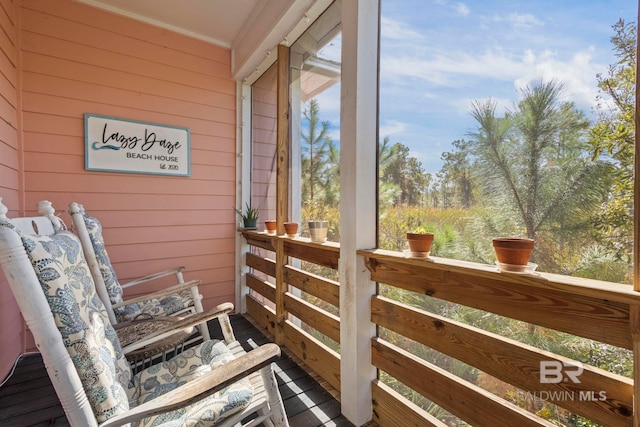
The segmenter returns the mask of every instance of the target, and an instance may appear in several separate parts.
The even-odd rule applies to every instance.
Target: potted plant
[[[425,227],[421,226],[411,231],[406,233],[407,241],[409,245],[409,251],[413,253],[420,254],[425,254],[430,252],[430,249],[434,239],[434,233],[429,232]]]
[[[286,235],[291,238],[295,237],[298,230],[298,223],[296,222],[285,222],[284,225]]]
[[[492,240],[497,259],[500,264],[515,266],[525,266],[528,264],[534,245],[534,239],[511,237],[503,237],[501,238],[495,238]]]
[[[234,208],[237,213],[242,218],[244,227],[246,229],[255,229],[257,225],[257,221],[259,216],[259,212],[258,209],[252,208],[247,201],[246,205],[246,209],[244,213],[238,209]]]
[[[265,228],[267,233],[270,234],[276,234],[276,230],[277,226],[276,220],[265,220]]]
[[[310,236],[312,242],[321,243],[325,242],[327,239],[328,225],[328,221],[324,220],[309,220],[308,224]]]

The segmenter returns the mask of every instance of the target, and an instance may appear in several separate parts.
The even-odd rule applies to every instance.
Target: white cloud
[[[465,16],[469,15],[470,11],[469,7],[466,4],[462,3],[457,3],[456,6],[456,10],[459,15]]]
[[[328,120],[331,122],[338,123],[340,114],[340,89],[339,85],[335,85],[328,90],[322,92],[315,97],[318,103],[319,107],[321,120]]]
[[[521,75],[524,71],[525,64],[522,58],[513,57],[500,50],[490,51],[480,54],[450,50],[452,51],[437,53],[428,58],[420,58],[413,56],[391,57],[387,56],[381,64],[382,72],[385,78],[400,79],[410,77],[425,81],[433,85],[457,87],[465,82],[464,76],[474,76],[489,77],[499,80],[513,79]]]
[[[596,97],[598,93],[596,74],[607,67],[602,64],[593,63],[593,47],[575,53],[569,58],[561,59],[554,53],[550,51],[545,51],[537,55],[528,50],[524,57],[525,72],[514,81],[515,87],[519,89],[524,87],[537,80],[549,81],[554,79],[564,83],[566,99],[574,101],[579,108],[588,110],[596,106]]]
[[[544,26],[544,23],[531,14],[510,13],[506,19],[507,23],[508,22],[515,28],[521,29],[533,27],[540,27]]]
[[[414,42],[423,38],[421,34],[406,23],[388,18],[389,17],[381,16],[381,31],[382,35],[385,39],[394,40],[412,41]]]
[[[380,125],[379,129],[379,133],[381,140],[385,137],[391,137],[394,135],[399,134],[403,132],[407,129],[407,124],[398,120],[390,120],[385,123]]]
[[[479,19],[483,22],[483,28],[489,29],[498,24],[507,23],[512,29],[521,30],[530,29],[534,27],[542,27],[545,25],[543,21],[539,19],[534,15],[529,13],[523,13],[513,12],[506,15],[495,14],[490,16],[483,16]]]
[[[577,51],[569,57],[560,57],[552,51],[548,50],[536,53],[529,49],[516,55],[501,49],[497,49],[478,54],[467,52],[453,51],[435,54],[430,58],[419,58],[411,56],[391,57],[387,56],[381,65],[381,73],[385,80],[391,82],[402,82],[406,85],[414,85],[416,93],[428,94],[432,99],[434,88],[461,88],[480,79],[496,82],[508,82],[517,89],[537,80],[548,81],[554,79],[565,83],[567,95],[583,108],[590,109],[594,104],[598,89],[595,75],[605,69],[605,65],[593,62],[593,48]],[[420,80],[430,89],[420,88]]]

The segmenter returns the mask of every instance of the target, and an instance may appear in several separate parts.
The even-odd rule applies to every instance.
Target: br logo
[[[575,361],[540,361],[540,383],[545,384],[555,384],[563,382],[571,381],[576,384],[581,382],[578,377],[581,375],[584,369],[582,363]]]

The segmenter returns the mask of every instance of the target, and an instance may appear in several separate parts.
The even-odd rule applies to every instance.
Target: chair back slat
[[[96,245],[100,242],[95,242],[88,230],[86,222],[86,214],[82,205],[72,201],[69,207],[69,213],[72,219],[73,226],[76,233],[81,242],[84,253],[96,286],[96,290],[106,309],[111,323],[114,325],[118,323],[116,314],[111,305],[122,301],[123,292],[118,282],[114,271],[107,254],[105,250],[101,256],[106,257],[106,261],[101,262],[95,250]],[[100,228],[97,232],[104,249],[104,243],[101,233],[101,224],[95,220],[92,225]],[[111,277],[113,281],[111,286],[116,288],[110,291],[105,281],[104,277]]]

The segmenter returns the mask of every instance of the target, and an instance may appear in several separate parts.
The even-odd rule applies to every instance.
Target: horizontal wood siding
[[[18,129],[17,76],[17,47],[15,6],[12,0],[0,0],[0,181],[0,195],[3,199],[3,203],[10,209],[9,216],[14,216],[18,214],[20,209],[20,160],[17,127]],[[0,382],[9,373],[14,362],[18,356],[25,348],[24,336],[25,326],[14,298],[4,275],[0,269],[0,341],[3,345],[3,349],[0,353]]]
[[[205,308],[234,299],[235,188],[236,83],[230,78],[231,56],[228,49],[145,24],[70,0],[26,0],[20,3],[24,133],[25,180],[25,206],[32,210],[40,199],[49,199],[59,211],[66,211],[70,202],[77,201],[103,222],[105,240],[116,271],[123,283],[136,277],[179,265],[186,266],[185,279],[201,279]],[[88,113],[189,128],[191,139],[191,176],[185,177],[98,172],[84,170],[84,113]],[[61,217],[70,225],[68,214]],[[154,288],[148,287],[135,292],[145,292]],[[6,109],[0,101],[0,114]]]

